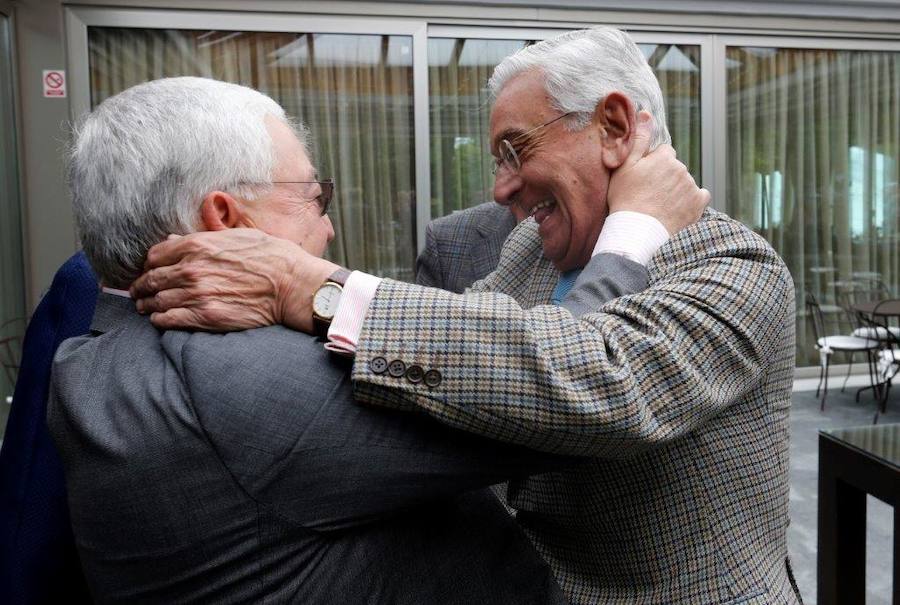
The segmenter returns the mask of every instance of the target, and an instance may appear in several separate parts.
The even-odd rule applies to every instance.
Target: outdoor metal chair
[[[825,322],[821,307],[813,294],[807,292],[805,301],[808,314],[812,321],[815,345],[820,357],[820,374],[816,392],[817,398],[822,391],[820,410],[824,411],[825,402],[828,390],[828,378],[831,356],[835,353],[849,353],[851,365],[853,357],[856,353],[865,353],[869,369],[870,381],[874,381],[875,353],[881,349],[880,341],[849,335],[826,335]]]
[[[881,346],[875,357],[875,365],[874,369],[875,381],[873,388],[878,399],[878,403],[873,423],[877,423],[879,414],[886,412],[886,406],[893,379],[900,371],[900,334],[896,328],[889,325],[889,316],[880,313],[882,309],[898,301],[894,299],[886,299],[876,305],[871,315],[859,313],[859,318],[871,332],[879,334],[884,337],[879,339]]]

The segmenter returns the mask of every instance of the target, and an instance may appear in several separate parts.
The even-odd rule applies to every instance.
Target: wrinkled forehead
[[[511,140],[552,119],[557,112],[552,106],[551,99],[545,88],[545,75],[540,71],[532,70],[512,78],[499,92],[492,107],[490,121],[490,150],[495,156],[500,141],[504,139]]]

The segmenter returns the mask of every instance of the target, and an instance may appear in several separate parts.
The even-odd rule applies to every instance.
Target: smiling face
[[[498,94],[491,115],[491,150],[496,158],[501,140],[508,139],[521,159],[521,167],[517,175],[504,166],[497,171],[493,194],[497,202],[505,205],[516,204],[527,214],[532,214],[538,223],[545,256],[561,271],[584,267],[589,260],[607,214],[606,197],[610,174],[603,161],[601,142],[605,128],[595,116],[587,127],[577,132],[566,130],[563,119],[550,124],[517,141],[514,139],[558,117],[563,113],[553,107],[544,86],[545,78],[542,72],[533,70],[514,77]]]
[[[320,185],[311,181],[318,181],[318,176],[308,157],[304,148],[290,127],[282,121],[267,116],[266,125],[272,140],[276,163],[272,179],[275,183],[267,194],[243,205],[243,211],[255,227],[271,235],[294,242],[311,254],[321,257],[335,234],[329,216],[321,214],[321,208],[316,199],[321,193]]]

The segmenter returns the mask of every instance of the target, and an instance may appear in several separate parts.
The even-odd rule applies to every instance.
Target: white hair
[[[134,86],[106,100],[76,124],[69,154],[69,185],[73,198],[74,213],[82,246],[96,273],[106,285],[125,287],[141,273],[147,250],[171,233],[183,234],[195,231],[199,225],[199,207],[205,195],[214,190],[230,191],[248,200],[270,185],[276,161],[271,139],[264,120],[267,115],[289,123],[282,108],[272,98],[250,88],[204,78],[182,77],[161,79]],[[305,147],[308,133],[300,124],[291,125]]]
[[[491,94],[495,97],[511,79],[527,71],[539,70],[546,75],[545,88],[557,110],[575,114],[565,122],[571,130],[580,130],[587,126],[597,105],[611,92],[620,91],[630,98],[638,110],[644,109],[654,117],[655,130],[651,142],[651,149],[672,141],[666,125],[665,105],[659,83],[637,45],[627,34],[615,28],[599,26],[589,29],[568,32],[524,48],[503,60],[495,69],[488,83]]]

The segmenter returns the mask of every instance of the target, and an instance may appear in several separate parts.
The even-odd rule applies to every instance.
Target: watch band
[[[344,286],[352,271],[346,268],[340,267],[332,273],[326,281],[326,282],[330,281],[338,284]]]
[[[313,310],[313,324],[315,335],[326,340],[328,330],[332,322],[332,318],[325,318],[318,315]],[[352,271],[342,267],[333,272],[319,288],[330,282],[337,284],[343,287],[348,279]],[[318,292],[318,288],[313,296]]]

